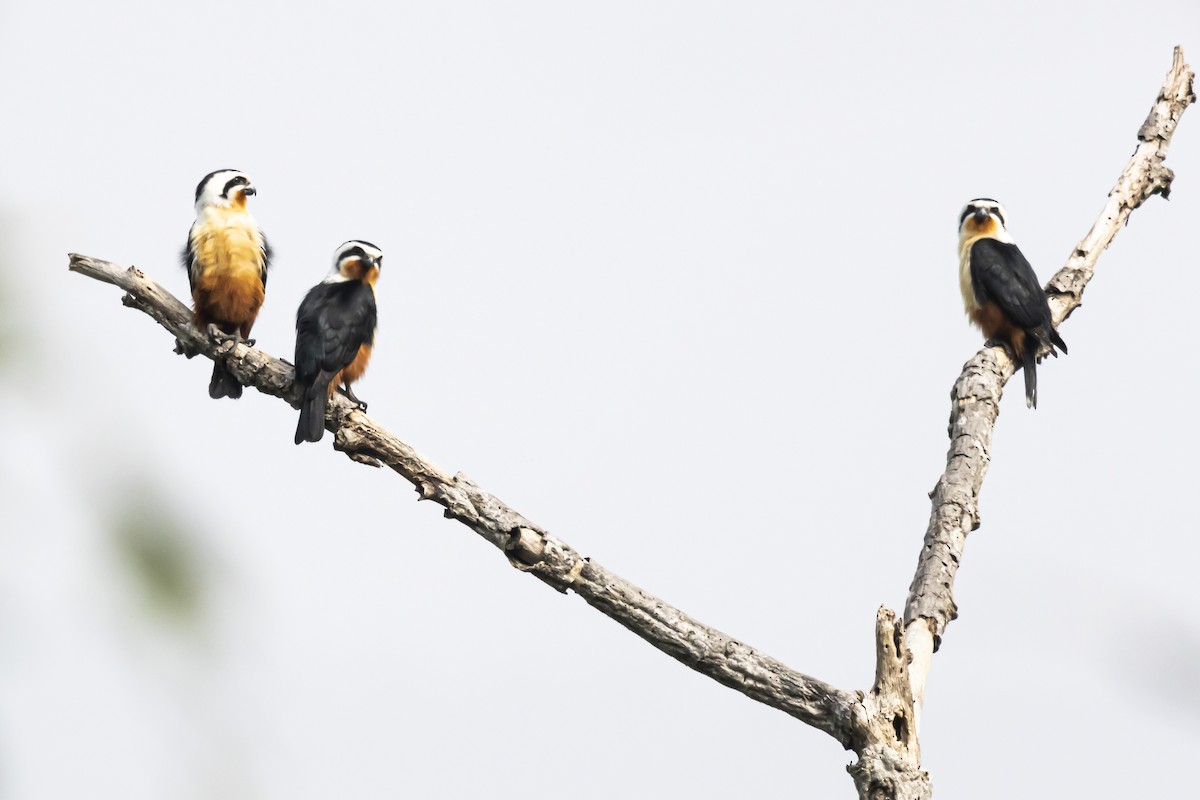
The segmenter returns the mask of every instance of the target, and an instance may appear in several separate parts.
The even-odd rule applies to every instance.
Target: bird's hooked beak
[[[989,219],[990,213],[987,209],[979,208],[974,211],[973,217],[977,224],[981,224],[985,222]]]
[[[255,187],[251,184],[247,184],[242,187],[242,191],[245,196],[252,196],[256,195],[256,191]]]

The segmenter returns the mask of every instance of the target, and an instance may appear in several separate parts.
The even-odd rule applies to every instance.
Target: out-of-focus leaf
[[[13,366],[11,356],[14,348],[17,331],[15,306],[12,300],[12,291],[6,276],[11,275],[12,265],[15,260],[10,243],[12,228],[4,216],[0,216],[0,374]]]
[[[182,625],[198,624],[204,612],[205,601],[204,560],[192,534],[155,491],[140,485],[123,498],[113,519],[112,530],[116,548],[147,608]]]

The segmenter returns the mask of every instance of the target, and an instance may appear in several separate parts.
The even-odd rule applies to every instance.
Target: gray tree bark
[[[921,768],[918,733],[922,699],[932,657],[956,612],[952,587],[968,533],[979,527],[978,497],[990,458],[991,442],[1003,389],[1016,367],[1003,347],[989,343],[967,363],[953,388],[946,469],[931,495],[932,511],[902,621],[892,610],[880,608],[876,622],[876,678],[870,691],[845,691],[798,672],[747,645],[692,618],[580,554],[562,540],[526,519],[462,474],[451,475],[367,416],[338,393],[332,397],[325,427],[334,433],[334,447],[361,464],[389,468],[415,485],[420,498],[443,505],[446,517],[459,521],[503,552],[509,563],[559,591],[576,593],[585,602],[691,669],[831,735],[859,757],[849,768],[860,798],[875,800],[926,800],[932,796],[931,778]],[[1109,195],[1100,217],[1047,287],[1056,326],[1078,307],[1099,256],[1124,225],[1132,211],[1156,193],[1168,196],[1173,175],[1162,163],[1181,113],[1194,101],[1192,72],[1176,47],[1173,63],[1149,116],[1138,132],[1138,147]],[[124,289],[123,304],[147,313],[176,337],[176,352],[224,361],[240,382],[299,407],[292,366],[246,344],[216,343],[192,326],[189,308],[134,267],[123,268],[102,260],[71,254],[69,269]]]

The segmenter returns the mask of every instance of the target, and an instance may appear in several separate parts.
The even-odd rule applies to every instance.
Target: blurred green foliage
[[[0,371],[5,370],[10,361],[11,334],[7,321],[10,317],[7,310],[8,303],[4,284],[2,279],[3,273],[3,267],[0,263]]]
[[[21,232],[21,220],[11,209],[0,207],[0,380],[14,379],[23,366],[20,357],[21,348],[36,341],[36,336],[29,335],[27,328],[30,323],[29,312],[21,300],[18,266],[21,262],[17,242]]]
[[[193,534],[155,489],[142,485],[127,492],[114,514],[110,528],[116,549],[147,609],[182,626],[191,626],[200,622],[205,610],[205,559]]]
[[[15,307],[11,301],[12,291],[7,278],[14,260],[9,242],[10,226],[6,225],[4,218],[0,216],[0,374],[11,366],[16,330]]]

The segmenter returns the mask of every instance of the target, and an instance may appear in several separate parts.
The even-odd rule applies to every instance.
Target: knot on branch
[[[527,571],[533,566],[541,562],[545,553],[545,540],[539,533],[529,528],[519,527],[510,532],[504,551],[512,566],[523,571]]]
[[[859,754],[858,761],[846,767],[854,781],[861,800],[924,800],[932,796],[931,782],[928,773],[920,769],[918,765],[904,758],[883,745],[871,745]]]
[[[378,457],[365,436],[351,426],[344,424],[338,426],[334,434],[333,446],[335,450],[345,453],[352,461],[377,468],[383,467],[383,463]]]
[[[1169,199],[1171,188],[1174,178],[1174,174],[1173,170],[1160,163],[1156,163],[1150,172],[1149,179],[1151,186],[1147,198],[1156,194],[1160,195],[1165,199]]]
[[[200,350],[186,343],[181,338],[176,338],[173,352],[181,355],[190,360],[200,353]]]
[[[558,591],[564,593],[573,587],[589,563],[588,559],[546,532],[526,526],[520,526],[509,532],[503,551],[511,566],[523,572],[529,572]]]

